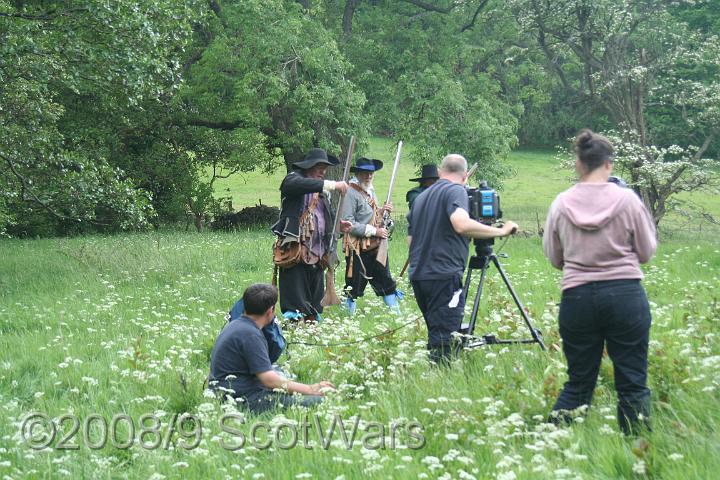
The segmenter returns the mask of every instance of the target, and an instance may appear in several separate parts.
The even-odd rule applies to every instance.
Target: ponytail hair
[[[582,129],[577,136],[574,143],[574,150],[578,158],[585,167],[588,173],[603,165],[605,161],[612,161],[615,153],[613,146],[607,138],[601,135],[595,133],[589,129]]]

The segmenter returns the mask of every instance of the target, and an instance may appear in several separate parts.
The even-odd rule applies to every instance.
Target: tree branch
[[[547,59],[566,90],[570,91],[571,87],[562,69],[557,60],[557,56],[552,52],[547,44],[545,36],[545,32],[542,28],[538,28],[538,42]]]
[[[216,179],[225,179],[241,171],[241,167],[236,167],[228,170],[227,174],[222,174],[222,167],[220,167],[220,173],[216,173],[216,166],[213,162],[213,176],[211,180],[210,185],[212,186]]]
[[[0,17],[14,18],[32,21],[51,21],[61,16],[65,16],[80,12],[88,12],[87,8],[82,7],[61,11],[62,12],[51,11],[35,15],[17,12],[17,13],[0,12]]]
[[[428,11],[432,11],[446,14],[451,12],[455,8],[456,4],[452,4],[446,7],[441,7],[425,2],[418,0],[400,0],[406,3],[409,3],[423,9]]]
[[[475,11],[475,12],[470,23],[469,23],[462,27],[460,31],[461,33],[472,28],[475,25],[477,18],[488,2],[488,0],[482,0]]]
[[[401,21],[401,25],[405,26],[411,24],[414,20],[421,19],[428,16],[432,14],[434,12],[426,11],[421,11],[419,12],[406,18]]]
[[[352,26],[354,13],[357,6],[362,0],[346,0],[343,16],[343,36],[348,37],[352,32]]]
[[[28,180],[16,169],[12,159],[0,152],[0,157],[6,162],[10,169],[10,170],[20,183],[21,187],[21,197],[23,201],[30,201],[34,202],[53,216],[59,219],[66,220],[71,220],[81,222],[82,219],[74,217],[70,217],[59,213],[38,197],[30,186]],[[88,222],[98,225],[108,225],[106,224],[91,220]]]
[[[708,135],[700,148],[693,156],[693,161],[699,160],[715,139],[716,135],[717,135],[717,131],[711,131],[709,135]]]
[[[231,121],[214,121],[202,119],[187,119],[189,120],[172,123],[177,126],[196,126],[225,131],[233,130],[237,128],[246,128],[247,124],[244,122],[239,120]]]
[[[223,27],[223,28],[227,28],[227,23],[223,17],[221,8],[217,0],[208,0],[208,3],[209,7],[213,12],[220,22]]]

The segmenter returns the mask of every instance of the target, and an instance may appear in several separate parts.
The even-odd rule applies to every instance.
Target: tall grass
[[[375,476],[379,477],[469,475],[479,478],[630,478],[643,469],[652,478],[709,478],[720,466],[718,454],[718,343],[715,335],[720,317],[717,294],[720,251],[712,244],[694,246],[665,242],[647,273],[646,285],[654,314],[650,363],[650,383],[654,393],[654,430],[641,441],[623,438],[616,429],[611,365],[604,361],[593,408],[583,423],[559,431],[542,423],[566,375],[555,322],[559,277],[541,256],[539,238],[514,238],[505,245],[503,265],[550,347],[546,353],[534,346],[491,348],[469,352],[451,369],[430,369],[423,356],[425,332],[421,321],[361,345],[324,348],[293,344],[281,362],[303,382],[328,378],[341,388],[319,410],[323,416],[337,414],[351,424],[353,416],[386,424],[414,419],[422,423],[427,444],[419,450],[347,450],[340,443],[332,449],[255,450],[249,447],[232,454],[218,445],[220,405],[202,394],[213,339],[224,323],[223,316],[247,284],[270,280],[269,235],[263,231],[236,234],[183,234],[171,233],[31,241],[3,241],[0,268],[4,284],[0,314],[0,398],[5,414],[0,422],[2,473],[10,476],[92,478],[200,477],[264,473],[266,478],[291,478],[304,472],[320,478]],[[205,421],[202,444],[196,450],[87,449],[80,439],[80,450],[34,452],[18,439],[18,421],[30,410],[57,416],[70,412],[82,418],[96,412],[108,418],[123,412],[136,420],[146,413],[192,413]],[[354,319],[335,307],[319,327],[289,330],[290,342],[340,343],[383,331],[420,316],[411,296],[404,302],[402,318],[391,317],[373,294],[361,299],[359,313]],[[491,271],[483,298],[477,333],[526,334],[516,311],[495,272]],[[392,241],[391,256],[396,275],[406,252],[401,241]],[[275,419],[302,420],[302,412],[292,411]],[[401,286],[410,294],[405,278]]]
[[[720,247],[712,237],[691,242],[664,237],[656,256],[646,270],[645,284],[653,311],[650,353],[650,386],[653,391],[653,431],[628,439],[618,433],[611,363],[604,359],[592,409],[569,428],[557,429],[543,422],[566,376],[556,323],[560,276],[542,256],[539,236],[511,238],[502,248],[502,264],[550,348],[543,353],[536,345],[486,348],[466,352],[452,368],[430,368],[424,354],[426,332],[405,277],[398,281],[407,295],[401,317],[392,317],[370,288],[359,302],[358,314],[351,319],[340,307],[329,308],[321,325],[288,329],[289,350],[280,363],[301,381],[332,380],[339,388],[317,411],[325,428],[336,414],[349,424],[359,416],[361,431],[354,449],[346,449],[337,430],[329,450],[323,449],[313,426],[309,447],[257,449],[247,445],[234,452],[222,448],[220,441],[232,441],[217,423],[228,407],[204,395],[210,350],[228,309],[249,283],[271,281],[270,233],[263,229],[234,233],[159,233],[22,241],[0,241],[0,474],[7,478],[381,478],[655,478],[669,479],[714,478],[720,469],[719,349],[717,332],[720,321]],[[198,448],[184,451],[176,434],[166,448],[89,448],[78,433],[78,450],[32,450],[19,436],[20,421],[34,410],[55,417],[70,413],[84,420],[95,412],[108,419],[126,413],[137,424],[143,414],[153,414],[167,422],[176,414],[189,412],[202,422],[203,434]],[[522,211],[547,208],[547,198],[564,187],[560,178],[540,177],[547,169],[542,156],[529,153],[518,170],[517,187],[502,192],[509,218],[514,204]],[[476,334],[495,333],[503,337],[526,336],[523,324],[496,272],[491,270],[483,296]],[[373,430],[372,421],[384,424],[387,448],[392,424],[420,421],[425,442],[421,449],[362,448],[361,434]],[[304,412],[294,410],[247,419],[239,429],[249,436],[253,422],[303,422]],[[407,255],[401,226],[390,246],[391,269],[396,277]],[[376,338],[362,343],[328,347],[309,346],[302,343],[344,343],[377,334]],[[90,438],[102,436],[96,424]],[[69,420],[59,427],[67,433]],[[128,433],[121,425],[119,438]],[[365,446],[378,446],[377,438]]]

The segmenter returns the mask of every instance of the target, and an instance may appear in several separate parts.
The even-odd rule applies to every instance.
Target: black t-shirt
[[[462,185],[442,179],[421,193],[415,200],[408,217],[408,232],[412,237],[410,249],[409,276],[410,280],[442,280],[462,276],[468,257],[469,239],[455,232],[449,217],[459,208],[469,211],[468,193]]]
[[[272,370],[272,365],[269,357],[267,341],[262,332],[249,317],[243,315],[226,325],[219,335],[212,350],[209,380],[211,388],[213,381],[217,381],[216,387],[230,388],[235,391],[235,396],[246,396],[266,390],[255,374]],[[226,379],[229,374],[237,378]]]

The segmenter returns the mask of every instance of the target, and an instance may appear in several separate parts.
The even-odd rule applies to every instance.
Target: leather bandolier
[[[374,236],[370,237],[358,237],[353,235],[349,232],[344,234],[343,245],[344,255],[350,258],[347,274],[348,278],[352,278],[353,266],[354,260],[356,256],[362,262],[360,255],[362,253],[371,252],[377,249],[380,243],[380,238]],[[370,224],[376,228],[380,228],[383,223],[383,217],[381,209],[378,208],[377,203],[360,185],[351,182],[349,186],[359,192],[368,203],[373,211],[373,217]],[[362,270],[365,271],[364,264]]]
[[[316,228],[315,219],[313,213],[317,206],[319,199],[319,193],[314,193],[307,208],[302,214],[300,218],[300,228],[298,240],[286,237],[277,239],[273,248],[273,256],[274,268],[272,282],[273,285],[277,285],[277,278],[278,268],[291,268],[299,263],[304,263],[310,265],[318,263],[324,268],[326,267],[327,255],[317,259],[312,255],[310,250],[312,235]]]
[[[305,212],[304,211],[300,221],[300,232],[299,240],[301,245],[302,257],[302,262],[309,265],[317,263],[322,264],[322,258],[313,258],[314,256],[310,250],[312,237],[314,232],[317,227],[315,223],[315,217],[313,213],[317,206],[319,194],[315,193],[312,197]]]

